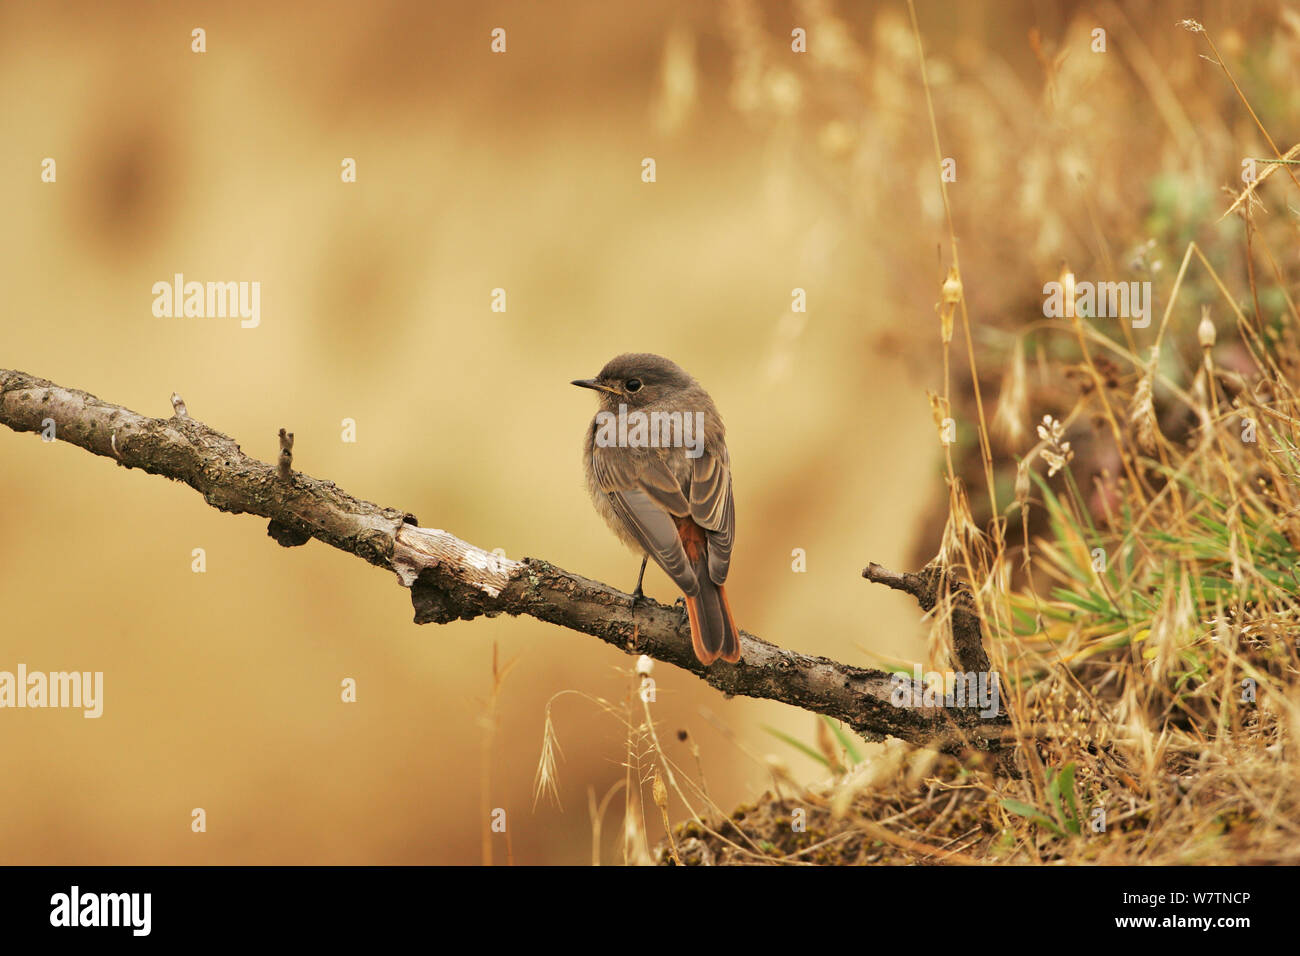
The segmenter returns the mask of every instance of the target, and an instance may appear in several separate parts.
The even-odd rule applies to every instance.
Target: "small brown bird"
[[[649,353],[627,353],[612,359],[594,379],[576,380],[572,384],[598,391],[601,406],[586,433],[584,469],[596,509],[622,541],[644,555],[633,600],[640,599],[647,558],[652,557],[684,593],[695,655],[706,666],[718,659],[735,662],[741,658],[739,635],[723,585],[727,577],[734,536],[734,513],[731,476],[723,423],[709,395],[693,378],[668,359]]]

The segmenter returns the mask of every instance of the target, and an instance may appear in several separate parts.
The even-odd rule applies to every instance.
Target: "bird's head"
[[[621,402],[632,408],[652,405],[668,399],[695,384],[693,379],[671,360],[649,353],[626,353],[611,359],[595,378],[576,380],[570,384],[595,390],[600,398],[602,408],[615,410]]]

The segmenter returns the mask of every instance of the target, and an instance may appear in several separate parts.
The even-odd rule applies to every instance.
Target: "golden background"
[[[859,579],[868,560],[908,569],[938,543],[916,538],[917,521],[943,498],[941,460],[925,389],[940,390],[936,312],[948,240],[907,7],[898,3],[54,4],[0,3],[0,83],[3,99],[0,362],[161,418],[177,390],[194,416],[273,462],[279,426],[296,432],[295,468],[511,557],[535,556],[630,591],[638,565],[591,510],[579,456],[593,397],[568,385],[622,351],[655,351],[677,360],[710,391],[727,421],[739,536],[728,589],[740,626],[778,644],[856,664],[924,659],[926,631],[910,601]],[[486,808],[506,808],[509,834],[491,837],[494,862],[583,864],[593,858],[588,789],[600,799],[623,779],[627,729],[588,700],[568,694],[554,704],[563,809],[532,798],[547,699],[572,689],[622,705],[634,660],[587,636],[521,618],[418,627],[396,578],[317,542],[287,550],[267,539],[264,520],[215,512],[192,490],[33,435],[0,432],[0,669],[104,671],[104,717],[86,721],[78,711],[0,710],[0,861],[7,863],[478,863]],[[1088,262],[1093,218],[1138,232],[1145,170],[1173,165],[1208,190],[1229,179],[1240,145],[1207,120],[1231,94],[1207,90],[1195,42],[1172,23],[1196,14],[1266,35],[1278,13],[1253,21],[1234,4],[1107,6],[1115,48],[1105,65],[1088,60],[1086,7],[1027,3],[919,6],[945,146],[960,158],[956,197],[965,271],[985,281],[968,292],[976,318],[1034,299],[1064,257]],[[763,727],[813,741],[815,717],[774,703],[726,699],[692,676],[660,665],[654,714],[670,757],[695,767],[679,727],[694,735],[714,800],[726,809],[772,785],[771,754],[802,778],[821,771]],[[151,286],[180,272],[188,279],[261,282],[261,327],[242,330],[237,319],[155,319]],[[1071,55],[1050,85],[1027,39],[1031,27]],[[604,818],[602,862],[622,860],[621,795]],[[494,643],[512,668],[499,693],[485,771]],[[1140,67],[1154,61],[1189,99],[1164,100]],[[655,568],[646,592],[668,603],[676,594]],[[791,26],[809,29],[809,55],[790,54]],[[1069,188],[1077,167],[1096,176],[1087,199]],[[358,703],[339,702],[342,678],[357,679]],[[342,158],[356,158],[358,183],[339,182]],[[790,313],[792,288],[807,290],[807,315]],[[45,156],[57,159],[57,184],[39,182]],[[492,28],[507,29],[507,53],[490,52]],[[206,29],[206,53],[190,52],[192,28]],[[645,156],[657,160],[657,183],[640,181]],[[356,419],[357,443],[341,442],[342,419]],[[207,832],[190,832],[194,807],[206,809]],[[207,573],[192,573],[192,549],[206,549]],[[489,310],[496,287],[507,290],[508,312]],[[791,571],[793,549],[806,549],[807,573]],[[647,806],[650,840],[663,830]]]

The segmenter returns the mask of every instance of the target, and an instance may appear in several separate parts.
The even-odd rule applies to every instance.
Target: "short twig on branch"
[[[289,470],[291,438],[282,431],[280,469],[245,455],[233,439],[188,416],[178,401],[172,418],[155,419],[19,371],[0,370],[0,422],[16,431],[41,431],[43,419],[55,421],[55,438],[127,466],[183,482],[200,492],[209,505],[225,512],[254,514],[269,519],[268,534],[283,546],[297,546],[313,538],[394,572],[410,590],[417,624],[503,614],[524,614],[596,637],[630,654],[643,654],[689,671],[726,694],[771,699],[841,720],[869,740],[891,736],[954,753],[969,747],[996,750],[1007,731],[1006,717],[982,718],[973,708],[901,707],[892,704],[892,674],[793,652],[742,632],[742,662],[705,668],[695,658],[684,616],[675,608],[647,600],[633,607],[631,596],[538,559],[510,560],[463,541],[446,531],[419,527],[414,515],[352,497],[331,483]],[[895,575],[873,564],[863,576],[913,593],[925,608],[934,604],[934,583],[919,575]],[[962,644],[972,634],[956,610],[953,617],[959,659],[988,662],[982,651]],[[979,646],[979,623],[975,617],[973,636]]]
[[[281,427],[278,434],[279,442],[278,472],[281,479],[286,481],[292,479],[292,452],[294,441],[294,434]]]
[[[934,609],[938,602],[941,588],[946,581],[951,601],[951,623],[954,653],[959,667],[964,671],[988,674],[990,670],[990,663],[983,645],[981,621],[968,588],[963,584],[952,579],[941,566],[932,564],[916,573],[895,573],[872,562],[862,573],[865,579],[909,594],[915,598],[923,611],[928,612]]]

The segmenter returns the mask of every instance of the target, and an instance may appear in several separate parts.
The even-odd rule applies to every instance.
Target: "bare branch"
[[[843,721],[868,740],[889,736],[955,753],[968,747],[995,750],[1008,729],[1005,717],[985,719],[972,709],[896,706],[891,702],[894,680],[890,673],[797,653],[741,632],[742,662],[704,667],[695,658],[683,613],[648,599],[633,607],[631,596],[538,559],[510,560],[470,544],[445,531],[419,527],[414,515],[352,497],[331,483],[289,470],[287,439],[281,445],[286,477],[275,467],[244,454],[235,440],[184,414],[158,420],[19,371],[0,370],[0,422],[17,431],[40,431],[48,418],[55,422],[55,438],[127,466],[183,482],[200,492],[208,504],[225,512],[254,514],[269,520],[268,534],[283,546],[297,546],[313,538],[393,572],[410,591],[417,624],[520,613],[596,637],[630,654],[643,654],[689,671],[726,694],[776,700]],[[920,575],[895,575],[873,564],[879,581],[921,596]],[[976,643],[980,624],[974,619]]]

